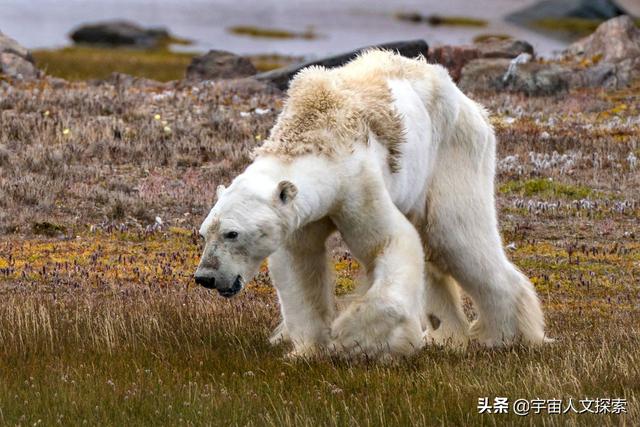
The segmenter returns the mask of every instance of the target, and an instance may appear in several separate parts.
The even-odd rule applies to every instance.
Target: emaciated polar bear
[[[226,188],[218,187],[218,200],[199,230],[207,242],[195,277],[198,284],[218,290],[223,296],[233,296],[256,274],[262,261],[268,256],[271,275],[279,297],[283,321],[273,338],[289,339],[294,345],[293,355],[306,356],[327,348],[376,356],[412,353],[424,345],[425,339],[459,348],[473,338],[489,346],[505,345],[519,338],[528,343],[545,342],[543,314],[532,283],[508,261],[502,247],[494,202],[495,137],[485,110],[458,90],[443,67],[373,49],[339,69],[311,67],[300,72],[291,83],[285,107],[266,142],[257,150],[254,162]],[[324,241],[336,229],[366,272],[365,290],[341,313],[335,317],[332,276]],[[470,327],[462,310],[458,284],[472,299],[480,316]]]

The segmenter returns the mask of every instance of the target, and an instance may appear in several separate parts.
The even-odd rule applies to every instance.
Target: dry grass
[[[498,425],[636,425],[640,420],[640,240],[640,200],[638,97],[636,89],[614,93],[578,92],[556,99],[484,94],[477,97],[494,111],[500,141],[498,157],[498,204],[505,245],[509,244],[511,258],[532,278],[543,301],[551,335],[559,341],[540,349],[515,348],[493,352],[475,347],[463,355],[428,347],[416,357],[389,365],[321,360],[295,363],[284,359],[286,347],[269,347],[267,337],[278,321],[278,307],[265,269],[244,293],[230,302],[190,284],[200,250],[194,231],[212,203],[215,185],[228,182],[250,161],[249,152],[266,134],[281,106],[282,96],[245,81],[187,86],[122,80],[99,84],[46,82],[12,86],[0,81],[0,330],[0,424],[57,424],[152,425],[156,424],[237,425]],[[627,415],[479,415],[476,410],[479,396],[535,399],[627,398]],[[340,294],[351,289],[357,266],[337,243],[333,250]],[[257,114],[255,108],[273,109],[269,114]]]

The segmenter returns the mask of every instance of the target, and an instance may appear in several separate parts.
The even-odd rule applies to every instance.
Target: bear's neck
[[[251,174],[272,180],[275,187],[280,181],[287,180],[293,183],[298,189],[296,197],[293,201],[296,217],[292,219],[292,225],[294,229],[301,228],[310,223],[316,221],[329,215],[336,203],[339,188],[341,184],[338,180],[338,176],[335,172],[336,165],[323,156],[303,156],[286,159],[281,159],[275,156],[259,156],[245,173]]]

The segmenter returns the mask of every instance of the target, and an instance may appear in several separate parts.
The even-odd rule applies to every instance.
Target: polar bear
[[[462,348],[473,338],[488,346],[508,345],[518,339],[531,344],[545,342],[543,312],[532,284],[506,257],[498,230],[494,199],[495,137],[485,109],[460,92],[443,67],[381,50],[371,50],[339,68],[308,67],[293,78],[284,108],[265,143],[256,150],[254,162],[227,187],[218,186],[217,201],[199,229],[206,243],[194,280],[228,297],[235,295],[256,273],[266,257],[281,307],[282,322],[272,338],[292,341],[294,356],[308,356],[326,348],[371,356],[412,354],[428,342]],[[342,313],[335,314],[331,269],[324,242],[336,229],[366,273],[364,289]],[[471,297],[479,316],[470,326],[461,306],[459,286]]]

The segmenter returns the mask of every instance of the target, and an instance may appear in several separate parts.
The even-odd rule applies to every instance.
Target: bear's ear
[[[218,199],[222,196],[222,194],[226,189],[227,188],[223,185],[218,185],[216,190],[216,194]]]
[[[284,180],[279,183],[277,187],[275,196],[278,201],[283,204],[287,204],[293,200],[296,196],[298,191],[295,185],[289,181]]]

